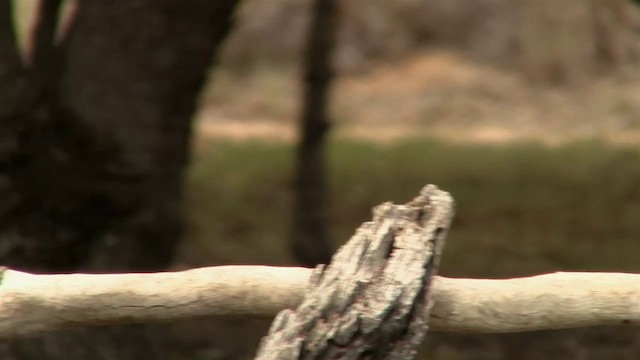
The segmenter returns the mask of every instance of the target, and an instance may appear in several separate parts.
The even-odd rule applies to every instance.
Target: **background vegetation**
[[[0,260],[46,271],[94,271],[153,270],[223,264],[298,264],[290,252],[291,208],[303,83],[302,56],[312,12],[311,0],[232,0],[211,2],[163,0],[129,2],[0,0],[0,41],[14,36],[8,10],[13,3],[19,51],[0,51],[0,186],[5,204],[0,209]],[[372,207],[384,201],[405,202],[428,182],[450,191],[457,202],[457,214],[444,254],[441,273],[448,276],[483,277],[523,276],[559,270],[640,272],[640,13],[626,0],[500,0],[474,1],[458,0],[392,1],[344,0],[340,3],[334,66],[336,75],[329,115],[332,125],[326,150],[329,192],[331,245],[340,246],[369,215]],[[198,319],[157,326],[79,329],[0,345],[0,359],[251,359],[258,340],[267,331],[268,319]],[[504,335],[429,334],[423,353],[424,359],[640,359],[640,332],[636,329],[591,328]],[[40,43],[28,35],[36,12],[46,19],[43,33]],[[17,164],[34,172],[7,171]]]
[[[485,277],[522,276],[557,270],[590,271],[638,271],[640,267],[640,185],[640,152],[636,147],[613,146],[594,141],[576,142],[553,148],[534,143],[499,145],[453,145],[426,137],[388,144],[349,140],[333,140],[328,147],[331,191],[331,224],[335,235],[335,247],[344,243],[361,223],[369,220],[372,207],[384,201],[403,202],[412,197],[426,183],[437,184],[453,194],[457,202],[457,213],[442,264],[442,274],[450,276]],[[290,198],[291,146],[282,143],[258,141],[240,142],[213,141],[200,151],[189,175],[189,217],[192,221],[189,239],[205,249],[184,254],[189,260],[199,256],[201,262],[286,264],[292,262],[285,247],[288,206]]]
[[[636,146],[618,146],[596,141],[575,142],[553,147],[533,142],[496,145],[484,144],[453,144],[429,138],[415,138],[386,144],[348,139],[331,141],[328,147],[331,196],[331,224],[337,247],[347,240],[359,224],[370,219],[371,207],[385,201],[405,202],[425,183],[434,183],[451,192],[457,201],[457,213],[446,247],[441,268],[442,275],[466,277],[510,277],[557,271],[608,271],[639,272],[640,264],[640,152]],[[292,147],[279,141],[252,140],[248,141],[202,140],[189,176],[188,208],[190,231],[178,261],[184,265],[264,263],[284,266],[293,262],[288,253],[286,240],[291,192],[290,182]],[[611,358],[631,359],[640,354],[640,337],[635,329],[599,328],[492,336],[476,335],[430,334],[425,349],[429,359],[506,359],[575,358],[585,351],[597,359]]]

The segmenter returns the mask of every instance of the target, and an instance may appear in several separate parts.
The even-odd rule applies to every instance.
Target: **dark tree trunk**
[[[300,125],[301,135],[298,146],[293,213],[291,244],[294,256],[303,265],[313,266],[319,263],[328,263],[332,254],[327,219],[328,215],[326,174],[324,152],[324,139],[330,125],[327,106],[332,77],[331,59],[335,43],[336,23],[337,13],[335,0],[315,0],[312,10],[312,22],[309,29],[304,67],[304,99]]]
[[[116,1],[79,0],[65,35],[56,41],[60,0],[41,0],[29,58],[21,63],[15,40],[9,0],[0,0],[0,203],[0,264],[35,271],[158,271],[169,264],[182,231],[182,193],[183,173],[189,158],[191,123],[197,95],[204,82],[211,59],[230,28],[230,19],[237,0],[220,0],[211,2],[166,0]],[[0,345],[0,358],[49,359],[160,359],[165,357],[157,330],[143,325],[120,328],[77,330]]]

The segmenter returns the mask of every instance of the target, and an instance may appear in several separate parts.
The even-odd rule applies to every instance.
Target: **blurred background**
[[[0,257],[0,263],[14,268],[44,272],[155,271],[227,264],[306,265],[324,264],[369,216],[372,207],[386,200],[404,204],[429,182],[452,193],[458,209],[439,270],[443,276],[503,278],[557,271],[640,272],[640,2],[633,0],[222,0],[214,1],[140,0],[124,2],[53,0],[0,0]],[[271,319],[215,318],[168,324],[75,329],[0,344],[1,359],[251,359]],[[633,328],[601,327],[498,335],[429,333],[419,359],[640,359],[640,330]]]

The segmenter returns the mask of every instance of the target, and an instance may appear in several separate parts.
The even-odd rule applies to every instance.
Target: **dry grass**
[[[567,87],[545,87],[530,84],[512,72],[485,65],[467,61],[453,53],[442,52],[418,53],[394,64],[383,64],[368,73],[338,78],[333,94],[333,115],[336,135],[384,141],[424,134],[456,141],[504,142],[528,140],[538,140],[552,144],[591,138],[623,143],[640,143],[640,70],[615,77],[601,78]],[[241,79],[222,69],[215,73],[210,87],[203,97],[202,108],[198,116],[201,132],[208,137],[223,137],[239,139],[260,138],[290,140],[294,138],[299,99],[299,79],[295,70],[280,68],[260,71]]]

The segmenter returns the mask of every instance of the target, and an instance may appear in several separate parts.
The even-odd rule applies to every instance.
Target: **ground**
[[[533,84],[518,76],[517,72],[468,61],[453,52],[433,51],[417,54],[390,65],[381,65],[366,73],[338,77],[333,94],[334,135],[360,138],[375,141],[387,141],[400,138],[427,135],[454,141],[475,142],[508,142],[526,140],[539,140],[549,145],[587,138],[596,138],[619,143],[640,143],[640,67],[621,72],[615,76],[599,77],[571,85],[554,87]],[[245,76],[231,75],[223,69],[213,74],[213,82],[203,96],[201,110],[198,115],[199,132],[205,136],[236,139],[259,138],[281,140],[293,140],[296,135],[296,120],[300,93],[296,69],[271,69]]]

